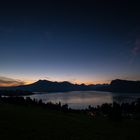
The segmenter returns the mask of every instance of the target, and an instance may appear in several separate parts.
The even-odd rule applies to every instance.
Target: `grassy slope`
[[[140,121],[132,121],[114,122],[107,120],[96,119],[92,119],[84,115],[80,114],[64,113],[56,111],[48,110],[35,107],[28,107],[9,105],[0,105],[0,139],[3,140],[10,139],[14,138],[14,140],[29,140],[27,139],[34,140],[88,140],[131,140],[140,139],[140,132],[139,134],[140,126]]]

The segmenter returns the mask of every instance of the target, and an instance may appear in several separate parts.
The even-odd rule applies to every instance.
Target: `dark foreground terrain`
[[[85,114],[81,113],[68,112],[53,110],[45,108],[42,108],[38,106],[26,106],[2,103],[0,106],[0,139],[3,140],[11,139],[18,140],[136,140],[140,139],[140,132],[139,134],[140,126],[140,120],[135,120],[127,119],[120,121],[113,121],[109,119],[105,118],[92,118]]]

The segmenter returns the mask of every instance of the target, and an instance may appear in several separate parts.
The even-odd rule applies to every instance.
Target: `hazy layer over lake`
[[[71,92],[47,93],[31,95],[30,97],[33,99],[41,100],[45,103],[50,102],[57,103],[61,102],[63,104],[68,104],[70,108],[77,109],[83,109],[88,107],[89,105],[94,106],[100,105],[104,103],[112,103],[113,101],[120,102],[131,102],[137,99],[138,98],[140,98],[140,94],[133,93],[129,94],[125,93],[113,93],[109,92],[93,91],[73,91]]]

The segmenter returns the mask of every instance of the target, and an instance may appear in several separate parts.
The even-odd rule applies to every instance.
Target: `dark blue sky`
[[[31,82],[35,80],[42,79],[56,80],[60,81],[67,80],[72,82],[99,83],[109,82],[111,80],[117,78],[137,80],[140,79],[140,12],[138,3],[129,2],[126,0],[116,1],[118,2],[110,1],[95,0],[94,3],[89,1],[58,1],[48,0],[44,3],[34,2],[23,3],[13,2],[1,3],[0,8],[0,79],[9,78],[18,79],[27,82]]]

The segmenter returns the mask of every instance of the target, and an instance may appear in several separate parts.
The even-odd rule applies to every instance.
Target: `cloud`
[[[51,78],[46,76],[45,79],[50,80]]]
[[[131,52],[131,58],[129,62],[130,64],[134,64],[133,63],[136,59],[137,57],[140,53],[140,36],[138,39],[137,37],[132,45]]]
[[[134,46],[131,51],[134,56],[135,54],[135,56],[139,54],[140,52],[140,39],[136,39],[135,45]]]
[[[14,86],[23,85],[26,84],[22,81],[10,78],[6,77],[0,76],[0,86]]]

